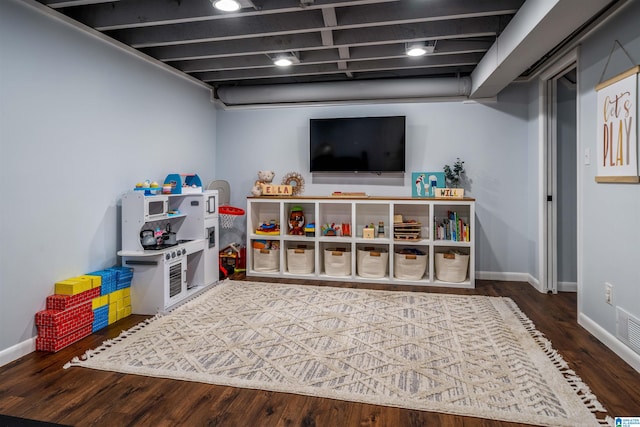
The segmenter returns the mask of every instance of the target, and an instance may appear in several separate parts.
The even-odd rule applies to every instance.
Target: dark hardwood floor
[[[296,426],[304,427],[323,426],[388,427],[457,426],[514,426],[518,424],[356,403],[258,390],[253,390],[130,375],[80,368],[62,369],[65,363],[143,320],[144,316],[132,315],[54,354],[35,352],[0,368],[0,414],[74,426]],[[476,294],[510,297],[549,339],[569,364],[598,397],[611,416],[640,416],[640,375],[576,323],[576,294],[566,293],[555,295],[541,294],[524,282],[477,281],[477,289],[467,290],[404,286],[372,285],[332,282],[310,282],[314,284],[414,291]],[[0,427],[13,425],[4,418],[0,417]],[[285,280],[254,279],[265,281],[294,282]]]

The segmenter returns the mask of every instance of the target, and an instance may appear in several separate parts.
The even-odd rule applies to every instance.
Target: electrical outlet
[[[607,282],[605,282],[605,302],[610,305],[613,305],[613,285]]]

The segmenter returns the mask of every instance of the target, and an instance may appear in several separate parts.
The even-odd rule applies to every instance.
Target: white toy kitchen
[[[218,260],[218,192],[214,190],[195,193],[145,195],[145,191],[132,191],[122,196],[122,250],[117,253],[122,259],[122,265],[133,268],[134,272],[131,290],[132,312],[136,314],[152,315],[167,311],[218,282],[219,277]]]

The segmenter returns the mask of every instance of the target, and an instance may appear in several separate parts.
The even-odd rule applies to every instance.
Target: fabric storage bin
[[[279,269],[279,263],[280,249],[261,249],[253,248],[253,266],[255,271],[266,272],[277,272]]]
[[[358,276],[368,278],[381,278],[387,275],[388,268],[388,259],[389,255],[387,250],[383,248],[367,248],[363,249],[358,249],[356,263],[357,261],[357,272]]]
[[[394,252],[394,277],[403,280],[418,280],[422,279],[426,270],[428,258],[428,254],[421,253],[421,251],[413,251],[409,252]]]
[[[325,274],[329,276],[351,276],[351,253],[348,249],[342,248],[329,248],[324,250],[324,264]]]
[[[435,253],[435,274],[437,279],[443,281],[457,283],[466,281],[469,262],[469,255],[458,253]]]
[[[289,273],[300,274],[309,274],[314,272],[315,252],[313,248],[304,246],[300,247],[287,249],[287,268]]]

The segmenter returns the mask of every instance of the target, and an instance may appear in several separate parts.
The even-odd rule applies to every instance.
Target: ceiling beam
[[[285,0],[253,1],[254,7],[250,8],[245,8],[233,13],[221,12],[213,8],[209,0],[150,0],[122,1],[112,4],[103,4],[107,1],[103,0],[96,3],[103,3],[84,7],[80,7],[68,12],[73,18],[90,26],[102,31],[202,21],[223,19],[294,12],[302,10],[299,0]],[[321,10],[325,8],[342,7],[367,4],[392,3],[398,3],[398,0],[323,0],[305,7],[304,10]],[[60,2],[64,0],[43,0],[43,4]]]
[[[330,70],[323,73],[314,73],[310,74],[302,72],[293,74],[281,75],[268,75],[262,76],[256,79],[249,78],[236,80],[216,79],[202,79],[213,86],[224,86],[228,81],[235,85],[239,82],[242,84],[260,84],[289,83],[298,82],[312,76],[314,81],[334,81],[337,79],[356,79],[361,75],[366,75],[368,79],[372,77],[381,79],[390,78],[418,76],[433,76],[452,75],[459,72],[464,73],[469,73],[473,68],[473,66],[460,66],[444,67],[418,68],[392,69],[386,70],[379,69],[365,70],[355,73],[336,69]]]
[[[324,74],[348,71],[354,73],[360,72],[381,71],[399,69],[408,69],[444,67],[457,67],[477,64],[482,54],[462,54],[460,55],[436,56],[426,56],[419,58],[410,58],[404,57],[396,59],[389,59],[349,62],[347,68],[340,68],[335,63],[313,64],[298,64],[286,68],[272,67],[215,71],[200,73],[194,73],[194,76],[207,82],[212,81],[252,79],[271,77],[298,76],[317,74]]]
[[[243,16],[241,26],[233,19],[220,20],[213,25],[206,21],[141,28],[108,31],[107,34],[136,48],[140,48],[211,41],[293,34],[301,32],[319,32],[326,28],[324,13],[317,10],[301,9],[300,11],[274,15]],[[420,24],[447,22],[458,27],[458,33],[464,26],[459,20],[491,20],[493,24],[492,31],[497,34],[501,32],[504,23],[498,19],[496,14],[508,12],[501,9],[495,10],[491,13],[472,10],[464,14],[420,5],[412,9],[406,6],[389,8],[386,3],[375,8],[355,7],[348,8],[344,11],[338,11],[336,25],[332,29],[339,30],[363,28],[370,31],[374,28],[395,25]]]
[[[337,26],[337,21],[336,12],[335,8],[331,7],[333,8],[326,8],[322,9],[322,14],[325,26],[328,27],[333,27]]]
[[[334,44],[333,38],[333,34],[332,30],[326,29],[327,30],[323,30],[320,32],[323,46],[333,46]]]
[[[299,52],[301,64],[316,64],[336,62],[359,61],[396,58],[402,58],[406,56],[404,43],[387,45],[355,47],[351,49],[345,46],[329,49],[307,51]],[[272,67],[274,63],[264,54],[260,53],[252,55],[214,58],[173,62],[172,66],[189,73],[263,67]],[[455,54],[474,53],[481,54],[487,51],[491,45],[491,41],[479,42],[459,40],[449,41],[438,42],[438,50],[430,55],[439,56]]]
[[[116,2],[120,0],[41,0],[40,3],[55,9],[59,8],[68,7],[82,6],[109,3]]]
[[[471,96],[477,98],[493,97],[514,80],[540,58],[550,51],[561,41],[568,37],[590,19],[608,6],[612,0],[550,0],[546,1],[527,1],[513,18],[507,28],[499,37],[472,74],[472,85]]]
[[[335,30],[333,34],[334,43],[336,47],[346,47],[401,43],[424,40],[447,40],[469,38],[496,37],[497,18],[473,18],[464,23],[464,34],[460,33],[461,27],[458,23],[449,21],[426,24],[416,24],[381,27],[373,31],[366,29]],[[172,61],[240,55],[258,53],[271,53],[320,49],[321,41],[319,33],[301,33],[294,36],[268,36],[251,39],[238,39],[231,43],[224,41],[217,41],[177,46],[166,46],[143,49],[145,53],[164,61]]]

